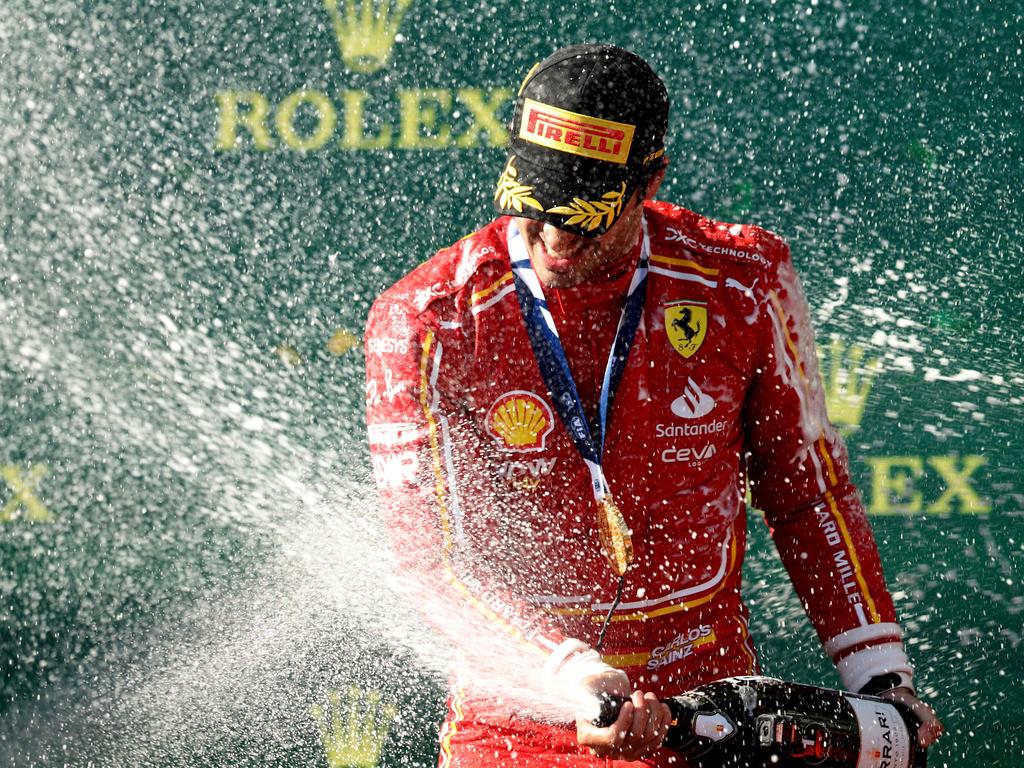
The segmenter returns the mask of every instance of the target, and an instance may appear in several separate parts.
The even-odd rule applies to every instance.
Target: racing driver
[[[932,710],[916,698],[910,666],[871,532],[849,472],[845,447],[827,419],[806,303],[785,242],[757,226],[721,223],[654,198],[665,175],[669,101],[664,84],[638,56],[611,45],[579,45],[560,50],[531,69],[516,98],[510,149],[493,197],[501,216],[413,270],[375,301],[366,330],[368,437],[389,533],[400,564],[430,587],[480,612],[494,627],[530,649],[538,671],[557,689],[591,697],[602,691],[629,697],[612,727],[598,728],[581,714],[574,723],[545,723],[515,709],[498,715],[453,688],[441,737],[441,766],[585,766],[615,760],[679,766],[679,757],[660,747],[670,715],[661,699],[722,677],[757,673],[757,654],[740,593],[748,492],[764,514],[789,576],[846,690],[894,696],[911,705],[923,722],[918,741],[927,747],[943,730]]]

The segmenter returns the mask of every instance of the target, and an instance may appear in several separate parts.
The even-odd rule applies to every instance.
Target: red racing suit
[[[867,518],[849,476],[846,448],[828,421],[806,304],[785,243],[762,228],[719,223],[670,204],[649,201],[644,207],[652,254],[644,312],[611,410],[603,463],[612,493],[631,531],[634,556],[601,650],[604,661],[625,671],[634,685],[665,697],[723,676],[754,673],[758,665],[740,589],[746,534],[745,495],[764,513],[778,550],[813,625],[847,688],[856,691],[876,675],[896,673],[909,685],[911,673]],[[535,649],[539,664],[566,637],[594,645],[619,583],[602,555],[588,470],[554,409],[531,348],[510,270],[507,240],[511,219],[503,217],[437,254],[386,291],[372,307],[365,337],[369,442],[389,535],[402,568],[485,615],[496,627]],[[511,763],[573,765],[597,764],[576,744],[573,726],[546,725],[512,713],[502,717],[481,714],[455,690],[442,734],[440,764],[469,766]],[[638,250],[583,286],[544,290],[583,402],[593,420],[607,357],[637,256]],[[645,762],[678,766],[664,750]]]

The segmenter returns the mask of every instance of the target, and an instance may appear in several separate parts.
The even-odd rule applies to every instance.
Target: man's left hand
[[[917,697],[910,688],[900,687],[878,694],[880,698],[897,702],[908,708],[920,722],[917,734],[917,741],[921,747],[926,748],[934,744],[945,731],[943,725],[932,708]]]

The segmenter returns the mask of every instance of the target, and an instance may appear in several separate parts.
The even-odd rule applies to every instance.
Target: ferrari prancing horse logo
[[[668,337],[674,349],[685,358],[690,358],[699,350],[706,336],[708,316],[706,303],[693,301],[684,301],[666,305],[665,310],[665,326]]]

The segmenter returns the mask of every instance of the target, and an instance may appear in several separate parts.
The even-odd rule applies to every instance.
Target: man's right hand
[[[671,723],[672,715],[667,705],[661,702],[651,693],[622,691],[615,682],[609,680],[610,685],[616,689],[604,689],[605,693],[629,699],[623,703],[615,722],[607,727],[597,727],[590,719],[578,718],[576,722],[578,743],[589,748],[592,755],[627,761],[639,760],[660,748]],[[599,687],[601,681],[594,681]]]
[[[917,733],[918,744],[923,748],[927,748],[934,744],[946,730],[933,709],[914,694],[913,690],[907,687],[899,687],[879,694],[880,698],[891,700],[901,704],[910,710],[920,723]]]

